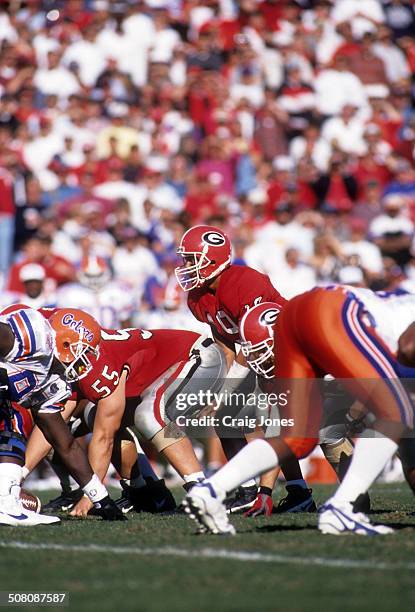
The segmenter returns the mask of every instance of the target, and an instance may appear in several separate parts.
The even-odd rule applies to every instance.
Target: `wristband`
[[[260,486],[258,492],[258,494],[264,494],[269,496],[272,497],[272,493],[273,493],[272,489],[269,487],[264,486]]]
[[[106,488],[102,483],[96,474],[94,474],[91,479],[82,489],[87,497],[89,498],[92,503],[96,503],[108,496],[108,492]]]

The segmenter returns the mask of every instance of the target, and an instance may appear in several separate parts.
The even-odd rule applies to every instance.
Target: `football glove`
[[[100,516],[103,520],[110,521],[120,521],[127,520],[126,516],[122,512],[121,510],[108,495],[98,502],[94,502],[93,515]]]
[[[273,509],[272,490],[267,487],[260,487],[257,496],[253,505],[244,515],[246,517],[271,516]]]

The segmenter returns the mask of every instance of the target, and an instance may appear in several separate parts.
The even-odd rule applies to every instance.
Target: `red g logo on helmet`
[[[240,324],[241,348],[242,352],[245,357],[250,368],[258,375],[269,379],[274,377],[274,340],[273,327],[281,310],[280,305],[272,302],[265,302],[254,306],[245,313]]]
[[[185,292],[200,287],[206,282],[213,279],[229,266],[231,262],[231,245],[228,237],[222,230],[213,226],[200,225],[190,229],[184,234],[178,247],[177,252],[183,259],[183,265],[176,268],[175,272],[177,280],[180,286]]]
[[[99,345],[101,337],[101,329],[97,321],[90,315],[78,309],[58,309],[49,317],[49,322],[55,333],[56,353],[58,358],[65,366],[65,375],[71,383],[86,376],[92,368],[91,357],[99,358]]]

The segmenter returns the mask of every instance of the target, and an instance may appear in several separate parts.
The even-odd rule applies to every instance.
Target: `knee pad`
[[[17,459],[23,462],[25,461],[26,441],[24,436],[16,432],[0,431],[0,457],[11,457]]]
[[[320,445],[327,460],[331,465],[335,464],[339,464],[343,456],[350,457],[353,452],[353,446],[347,437],[336,442],[331,442],[323,443]]]
[[[170,423],[167,425],[152,437],[150,441],[158,452],[161,452],[167,448],[178,442],[186,437],[183,431],[174,423]]]
[[[318,443],[318,438],[298,438],[284,437],[283,439],[284,443],[288,446],[297,459],[300,459],[308,456],[312,451]]]

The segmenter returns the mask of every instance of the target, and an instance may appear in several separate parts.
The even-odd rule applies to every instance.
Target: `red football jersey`
[[[113,393],[117,386],[122,372],[127,369],[128,375],[126,385],[126,397],[137,397],[160,376],[174,364],[188,359],[190,350],[201,335],[193,332],[177,330],[155,330],[124,329],[120,330],[102,330],[102,339],[100,345],[100,357],[92,362],[95,366],[85,377],[78,382],[78,388],[81,396],[95,402]]]
[[[232,265],[221,273],[216,291],[212,292],[207,285],[189,292],[188,297],[188,305],[192,313],[198,320],[209,324],[215,336],[233,349],[234,344],[240,342],[239,325],[243,315],[247,309],[263,301],[275,302],[281,307],[287,302],[270,282],[269,277],[247,266]]]

